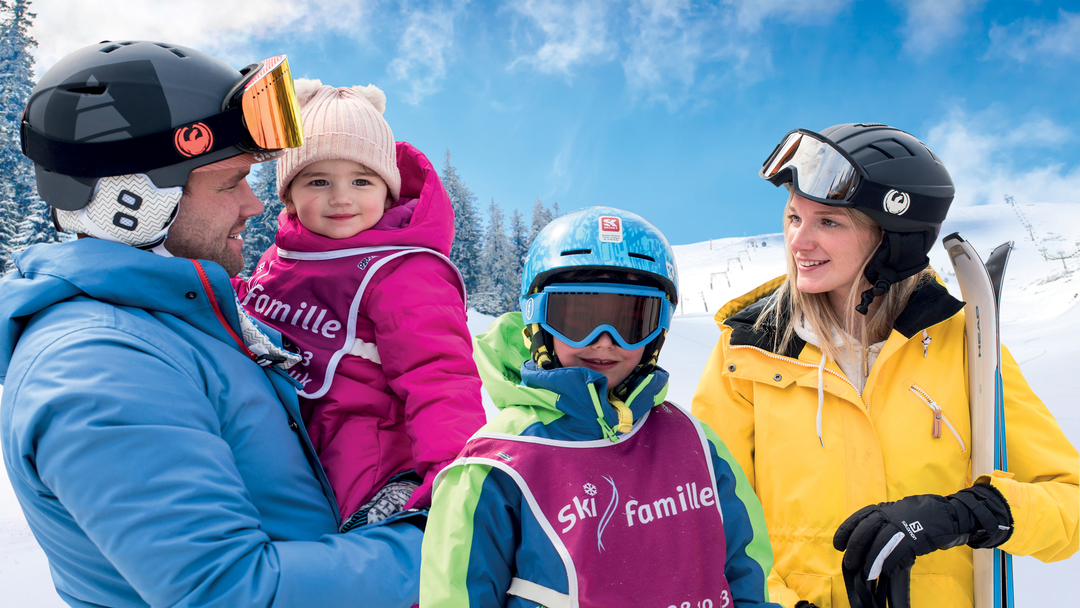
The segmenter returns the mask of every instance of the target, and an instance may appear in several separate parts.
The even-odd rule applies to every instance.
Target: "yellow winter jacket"
[[[918,288],[897,320],[869,374],[862,396],[831,360],[822,373],[821,438],[817,430],[820,349],[797,338],[788,353],[772,353],[772,335],[751,330],[765,300],[782,282],[782,276],[727,304],[715,316],[723,333],[707,364],[693,400],[692,412],[716,431],[744,469],[762,502],[776,559],[769,580],[770,600],[791,608],[802,598],[822,608],[847,607],[848,602],[841,570],[842,553],[832,548],[833,534],[842,521],[863,506],[919,494],[948,495],[970,485],[970,430],[962,305],[935,281]],[[1065,559],[1077,551],[1080,459],[1050,413],[1027,385],[1013,357],[1002,347],[1009,473],[997,472],[974,481],[991,482],[1007,499],[1015,522],[1013,534],[1000,548],[1014,555],[1031,555],[1045,562]],[[918,557],[913,567],[911,596],[913,607],[971,607],[973,603],[972,548],[963,546]],[[936,406],[944,416],[935,426]]]

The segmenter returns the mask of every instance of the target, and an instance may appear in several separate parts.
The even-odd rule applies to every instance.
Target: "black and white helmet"
[[[260,118],[258,109],[249,112],[244,96],[255,97],[251,82],[276,68],[276,94],[282,95],[286,127],[295,130],[300,121],[285,56],[251,65],[240,71],[202,52],[182,46],[146,41],[102,42],[81,49],[60,60],[42,76],[32,92],[22,118],[21,133],[23,153],[34,162],[39,196],[57,211],[57,219],[63,228],[150,249],[162,243],[191,170],[248,152],[259,152],[271,157],[283,139],[271,137],[273,145],[260,145],[252,135]],[[287,124],[295,117],[296,126]]]
[[[787,134],[763,165],[760,175],[775,185],[790,183],[801,196],[823,204],[857,209],[876,221],[884,230],[882,242],[866,267],[865,276],[873,287],[864,294],[858,310],[864,314],[873,298],[887,292],[891,285],[916,274],[929,265],[928,253],[933,246],[955,194],[953,182],[943,163],[921,141],[904,131],[878,123],[852,123],[832,126],[819,132],[798,129]]]

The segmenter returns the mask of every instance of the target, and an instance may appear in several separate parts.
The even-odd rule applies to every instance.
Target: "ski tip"
[[[942,238],[942,244],[947,248],[953,245],[965,242],[965,240],[959,232],[954,232]],[[949,241],[955,241],[955,243],[950,244]]]

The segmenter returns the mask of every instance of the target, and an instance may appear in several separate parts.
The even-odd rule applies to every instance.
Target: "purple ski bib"
[[[289,375],[302,384],[299,395],[309,398],[320,398],[329,390],[339,361],[346,355],[355,355],[380,363],[376,346],[356,339],[357,313],[367,285],[383,264],[405,255],[423,253],[437,256],[457,271],[447,258],[436,251],[419,247],[369,247],[319,252],[297,252],[282,250],[274,246],[270,249],[275,254],[265,268],[260,264],[248,284],[248,291],[241,303],[251,315],[279,331],[294,343],[303,345],[303,360],[289,370]],[[465,301],[464,285],[461,281],[462,302]],[[275,286],[272,294],[264,283]]]
[[[728,608],[733,604],[725,572],[726,541],[708,445],[700,426],[675,406],[664,403],[643,416],[632,431],[614,443],[606,439],[591,441],[567,441],[479,432],[467,445],[462,457],[452,465],[485,464],[499,468],[515,479],[531,509],[562,558],[569,576],[569,595],[515,577],[508,592],[548,606],[578,606],[582,607],[639,606],[654,608]],[[653,573],[646,585],[636,578],[644,567]]]

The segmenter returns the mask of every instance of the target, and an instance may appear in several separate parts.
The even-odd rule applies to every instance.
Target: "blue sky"
[[[485,207],[493,198],[509,214],[515,207],[528,216],[536,198],[565,210],[602,203],[635,211],[658,225],[675,244],[778,231],[784,193],[756,177],[759,166],[785,132],[798,127],[817,130],[842,122],[884,122],[914,133],[944,160],[958,186],[957,206],[996,203],[1009,193],[1020,202],[1076,202],[1080,188],[1080,83],[1080,3],[1024,0],[828,0],[615,1],[400,2],[305,0],[175,0],[167,5],[149,1],[40,0],[35,3],[38,73],[72,50],[105,39],[153,39],[196,47],[239,67],[272,54],[287,53],[295,75],[339,86],[374,83],[388,94],[386,117],[398,138],[416,145],[441,169],[447,148],[461,177]]]

